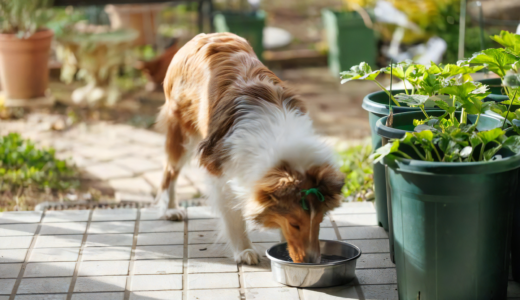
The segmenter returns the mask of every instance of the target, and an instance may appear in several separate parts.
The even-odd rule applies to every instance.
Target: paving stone
[[[128,155],[131,149],[125,147],[109,148],[101,147],[97,146],[97,147],[82,146],[80,147],[75,147],[74,152],[88,159],[101,162],[104,162],[115,159],[122,156]],[[118,167],[118,165],[110,163],[107,163],[103,165],[109,165]],[[102,179],[106,179],[104,178],[100,177]]]
[[[152,203],[154,202],[154,198],[151,194],[137,193],[119,192],[119,191],[115,193],[115,199],[120,202],[126,202],[145,203]]]
[[[134,208],[130,209],[108,209],[110,210],[102,209],[94,210],[92,217],[92,221],[119,221],[132,220],[136,220],[137,216],[137,209]]]
[[[178,244],[182,245],[184,242],[184,232],[169,232],[167,233],[143,233],[138,235],[137,245],[178,245]]]
[[[77,222],[88,221],[89,216],[90,214],[90,210],[67,210],[65,211],[47,211],[43,219],[43,223],[47,223],[68,222]]]
[[[0,250],[0,263],[9,263],[22,262],[25,260],[26,252],[27,254],[27,249],[8,249],[6,250]]]
[[[216,243],[218,240],[219,232],[215,231],[201,231],[199,232],[189,232],[188,235],[188,244],[207,244]]]
[[[31,294],[54,293],[65,293],[68,291],[72,278],[68,277],[64,278],[23,278],[18,289],[17,294]]]
[[[39,224],[10,224],[6,225],[0,225],[0,236],[30,236],[34,235],[37,229],[38,225]]]
[[[361,285],[361,290],[364,298],[359,298],[368,300],[377,299],[382,299],[395,300],[399,299],[397,289],[397,285]]]
[[[75,235],[82,234],[85,232],[87,224],[86,222],[68,222],[66,223],[47,223],[40,225],[42,226],[40,230],[40,235]]]
[[[0,237],[0,249],[12,249],[25,248],[29,248],[33,238],[32,236],[15,236],[11,237]]]
[[[92,299],[99,300],[123,300],[125,294],[122,292],[115,292],[111,293],[81,293],[73,294],[71,300],[94,300]]]
[[[86,243],[86,247],[101,246],[105,247],[108,246],[132,246],[133,242],[133,234],[91,234],[93,235],[88,235]]]
[[[168,290],[176,289],[178,290],[182,289],[183,284],[182,279],[182,275],[172,274],[170,275],[137,275],[133,276],[131,286],[131,291],[145,291]]]
[[[136,260],[145,259],[170,259],[183,258],[184,245],[175,245],[171,246],[170,245],[166,246],[136,246],[135,257]]]
[[[0,267],[0,278],[4,278],[2,279],[9,278],[17,278],[22,265],[21,263],[15,263],[11,264],[2,264]]]
[[[16,279],[0,279],[0,294],[11,294],[11,292],[13,288],[16,281]]]
[[[357,263],[356,268],[360,269],[367,268],[393,268],[396,266],[391,262],[390,258],[389,253],[384,253],[386,254],[364,254],[358,259]]]
[[[345,214],[356,214],[371,213],[375,213],[375,209],[372,203],[368,202],[347,202],[349,203],[344,203],[339,207],[330,212],[332,215]]]
[[[162,168],[161,164],[158,163],[149,159],[144,158],[140,157],[125,157],[123,158],[119,158],[112,161],[115,164],[127,169],[131,170],[135,174],[139,174],[148,171],[157,170],[161,170]]]
[[[338,229],[342,240],[343,239],[351,240],[356,239],[384,239],[388,238],[388,234],[384,230],[383,228],[379,227],[370,227],[339,227]]]
[[[137,292],[135,291],[130,293],[130,300],[143,300],[160,299],[177,300],[181,300],[183,299],[181,291],[143,291]]]
[[[284,287],[284,285],[275,281],[274,280],[271,272],[251,272],[249,273],[244,273],[244,282],[245,288],[257,288],[278,287]]]
[[[334,287],[323,288],[315,289],[302,289],[303,293],[303,298],[306,300],[326,300],[357,299],[366,299],[364,298],[360,298],[355,288],[359,289],[359,287],[355,287],[352,283],[347,285],[345,285]],[[377,298],[380,299],[386,299],[384,298]]]
[[[0,224],[5,224],[26,223],[36,223],[40,222],[42,214],[42,212],[38,211],[13,211],[11,212],[6,212],[0,213]]]
[[[30,257],[28,261],[31,262],[58,262],[77,261],[79,253],[79,248],[43,248],[39,249],[33,249],[31,253]]]
[[[239,289],[211,289],[209,290],[188,290],[188,300],[201,300],[205,299],[218,300],[241,300]],[[273,300],[272,298],[268,300]]]
[[[338,240],[336,233],[334,229],[335,228],[320,228],[319,239],[332,240]]]
[[[134,233],[135,227],[135,221],[116,221],[114,222],[95,222],[91,223],[87,233],[92,234],[102,234],[117,233],[115,234],[122,233]]]
[[[36,239],[35,248],[55,248],[80,247],[83,239],[83,235],[51,235],[47,236],[40,236]]]
[[[279,230],[265,230],[263,231],[253,231],[249,233],[249,236],[252,242],[280,242],[281,240],[281,234]]]
[[[195,245],[188,245],[188,258],[201,258],[228,257],[233,254],[227,249],[225,244],[197,244]]]
[[[139,228],[139,233],[154,232],[184,232],[184,222],[175,222],[164,220],[158,220],[156,221],[140,221]]]
[[[389,243],[388,239],[376,239],[372,240],[342,240],[344,241],[352,244],[358,246],[361,250],[363,254],[372,253],[385,253],[389,252]]]
[[[238,272],[237,263],[233,259],[229,258],[205,258],[201,259],[188,259],[188,269],[189,273],[215,273],[234,272]]]
[[[129,261],[82,261],[79,268],[78,276],[95,276],[118,275],[128,275],[129,265]]]
[[[242,267],[243,272],[271,272],[271,263],[269,259],[265,258],[261,258],[259,264],[255,265],[251,265],[243,264]]]
[[[97,277],[78,277],[74,288],[74,292],[113,292],[124,291],[126,284],[127,276],[101,276]]]
[[[165,140],[165,136],[151,131],[145,130],[140,130],[134,129],[128,136],[128,138],[140,144],[144,144],[154,146],[164,147]]]
[[[157,208],[151,207],[153,208],[145,208],[141,209],[141,213],[140,218],[141,221],[146,220],[159,220],[164,214],[164,210]],[[179,223],[183,223],[184,224],[185,223],[181,222]]]
[[[210,207],[206,206],[200,206],[196,207],[188,207],[187,210],[188,218],[189,220],[198,219],[210,219],[217,218],[217,217],[212,211]]]
[[[89,247],[84,249],[82,259],[84,261],[112,260],[125,260],[130,259],[131,247]]]
[[[240,288],[238,273],[209,273],[207,274],[188,274],[188,289],[203,289],[226,288]]]
[[[179,200],[183,200],[192,199],[196,197],[200,197],[200,192],[195,186],[191,185],[189,186],[177,186],[175,191],[176,195],[179,199]]]
[[[115,164],[111,163],[105,163],[97,165],[88,166],[84,169],[93,176],[99,179],[103,180],[107,180],[119,178],[128,178],[133,176],[133,173],[129,170],[123,168]]]
[[[378,225],[377,218],[376,214],[347,214],[343,215],[336,215],[332,217],[334,221],[338,227],[349,226],[376,226]]]
[[[161,188],[162,179],[164,171],[153,171],[151,172],[147,172],[142,175],[145,180],[155,189],[158,190]]]
[[[256,251],[256,252],[260,254],[261,256],[266,257],[266,250],[270,248],[276,244],[277,243],[253,243],[253,247]]]
[[[214,230],[219,227],[218,226],[218,220],[216,219],[200,219],[196,220],[190,220],[188,226],[188,231],[210,231]]]
[[[76,262],[51,262],[49,263],[31,263],[27,264],[23,277],[72,277],[74,272]]]
[[[250,289],[246,290],[246,300],[272,300],[276,299],[291,300],[298,300],[300,299],[296,288],[289,288],[286,287],[282,288],[262,288]]]
[[[66,300],[67,296],[66,294],[39,294],[35,295],[17,295],[14,300]],[[3,300],[1,297],[0,295],[0,300]],[[5,300],[8,300],[8,296]]]
[[[155,275],[168,274],[183,273],[183,261],[180,259],[171,259],[167,260],[143,260],[134,262],[134,275]]]
[[[140,177],[136,177],[134,178],[129,178],[113,179],[108,181],[108,184],[117,191],[120,191],[134,193],[152,193],[153,189],[151,185],[144,179]]]
[[[397,278],[396,271],[393,267],[392,269],[369,269],[363,270],[365,269],[356,270],[356,275],[358,279],[359,284],[363,285],[364,284],[397,284]]]
[[[325,216],[321,224],[320,225],[321,228],[333,227],[330,217],[326,216]]]

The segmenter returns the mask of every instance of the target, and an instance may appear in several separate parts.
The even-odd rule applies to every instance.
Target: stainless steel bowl
[[[357,260],[361,255],[361,250],[356,246],[345,242],[328,240],[320,240],[320,249],[322,255],[344,257],[345,259],[332,261],[323,263],[295,263],[290,260],[287,249],[287,243],[277,244],[266,251],[266,255],[271,261],[272,272],[273,276],[276,281],[289,286],[300,287],[307,287],[311,288],[336,286],[346,284],[355,278],[355,272]]]

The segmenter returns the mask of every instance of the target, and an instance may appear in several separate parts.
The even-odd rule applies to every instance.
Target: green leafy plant
[[[52,11],[48,8],[52,5],[52,0],[0,0],[0,21],[2,33],[14,33],[20,38],[27,38],[40,29],[42,29],[52,17]]]
[[[341,173],[342,171],[345,175],[345,184],[342,191],[345,198],[354,200],[355,201],[368,200],[372,198],[373,192],[373,175],[372,160],[369,158],[372,150],[372,148],[369,143],[350,147],[338,152]]]
[[[12,133],[5,136],[0,137],[0,191],[24,189],[26,188],[49,189],[57,191],[64,191],[78,186],[78,181],[72,178],[76,175],[76,170],[68,165],[66,161],[57,159],[53,149],[38,149],[35,144],[28,140],[22,139],[20,134]]]

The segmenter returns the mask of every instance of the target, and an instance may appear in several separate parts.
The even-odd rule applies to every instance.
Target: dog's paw
[[[186,211],[182,209],[167,209],[161,218],[161,219],[173,221],[183,221],[187,216]]]
[[[237,254],[235,254],[235,261],[238,263],[243,263],[249,265],[256,265],[258,264],[260,259],[258,254],[252,249],[247,249]]]

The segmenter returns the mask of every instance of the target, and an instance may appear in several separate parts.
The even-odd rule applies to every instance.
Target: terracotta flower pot
[[[14,34],[0,34],[0,79],[2,88],[7,99],[28,99],[44,97],[48,85],[49,71],[48,66],[49,54],[53,33],[51,30],[43,30],[37,32],[27,39],[20,39]]]

